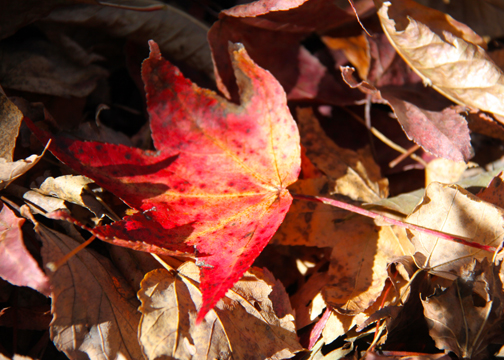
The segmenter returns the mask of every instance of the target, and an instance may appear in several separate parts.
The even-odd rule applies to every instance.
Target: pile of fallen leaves
[[[153,0],[0,0],[0,359],[404,359],[490,359],[504,347],[504,141],[504,0],[431,1],[427,0],[261,0],[245,4],[206,1],[166,4]]]

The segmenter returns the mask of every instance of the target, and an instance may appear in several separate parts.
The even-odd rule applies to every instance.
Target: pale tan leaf
[[[438,158],[433,160],[429,162],[425,170],[426,182],[426,186],[432,182],[450,183],[454,183],[459,180],[463,173],[467,168],[467,163],[460,161],[454,161],[447,159],[442,158]]]
[[[459,104],[495,113],[504,116],[504,73],[493,62],[486,53],[484,49],[453,34],[441,26],[437,32],[430,28],[430,22],[426,24],[416,20],[414,11],[408,18],[389,18],[389,8],[401,5],[398,1],[392,5],[388,2],[384,2],[378,12],[379,17],[384,31],[392,44],[401,56],[422,79],[426,85],[429,85],[451,100]]]
[[[388,180],[381,177],[379,166],[375,163],[369,149],[361,149],[357,151],[342,148],[335,144],[324,132],[310,108],[298,109],[298,125],[300,129],[301,139],[301,143],[306,149],[306,154],[309,159],[334,182],[329,191],[330,194],[340,194],[345,195],[355,200],[371,202],[387,197],[388,193]]]
[[[14,162],[7,162],[4,158],[0,158],[0,190],[8,186],[11,182],[17,178],[22,175],[30,169],[40,160],[43,155],[43,152],[40,156],[36,155],[32,155],[27,158],[23,160],[19,160]]]
[[[280,319],[275,314],[272,301],[267,297],[271,294],[272,286],[260,279],[260,273],[248,272],[205,317],[199,325],[195,324],[197,313],[202,303],[201,293],[199,287],[199,268],[193,263],[182,264],[176,273],[171,273],[163,269],[153,271],[147,274],[143,281],[138,296],[142,303],[140,309],[142,313],[139,334],[144,353],[148,359],[168,358],[185,359],[281,359],[293,357],[294,353],[302,349],[297,340],[293,319],[293,315],[289,314]]]
[[[504,233],[504,210],[482,200],[457,185],[445,185],[434,182],[429,185],[421,202],[407,218],[406,222],[446,233],[481,244],[492,246],[498,246],[502,240]],[[442,277],[453,279],[460,274],[462,268],[471,263],[473,259],[492,258],[493,253],[472,247],[446,240],[430,235],[411,230],[411,239],[416,249],[415,258],[418,266]]]
[[[123,278],[106,258],[88,249],[84,249],[70,259],[49,277],[54,290],[51,295],[53,319],[50,329],[51,338],[59,350],[64,352],[70,359],[141,359],[142,355],[137,336],[137,331],[140,315],[137,309],[139,304],[135,294]],[[63,234],[47,228],[31,218],[42,244],[42,255],[44,264],[57,261],[70,251],[79,245],[77,241]]]

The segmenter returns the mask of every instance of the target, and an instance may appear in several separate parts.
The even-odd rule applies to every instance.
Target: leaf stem
[[[293,198],[303,200],[322,203],[336,207],[362,215],[368,217],[381,220],[389,224],[398,226],[412,230],[418,231],[450,241],[475,248],[491,252],[495,252],[496,248],[488,245],[481,244],[456,237],[452,235],[408,223],[381,215],[368,210],[336,200],[324,197],[296,194],[292,194]]]

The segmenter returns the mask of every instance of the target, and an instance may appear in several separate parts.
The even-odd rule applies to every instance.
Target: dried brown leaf
[[[504,307],[504,298],[501,281],[498,276],[499,268],[495,267],[486,258],[482,262],[474,261],[465,271],[464,275],[456,279],[450,287],[441,293],[437,293],[422,301],[424,308],[424,314],[428,321],[430,336],[435,340],[437,348],[453,351],[459,358],[479,360],[491,357],[487,350],[488,345],[495,343],[500,343],[503,339],[501,324]],[[475,290],[478,286],[483,288],[484,293],[480,294]]]
[[[244,358],[251,359],[282,359],[292,357],[294,353],[302,349],[297,340],[293,320],[293,316],[289,314],[280,319],[275,315],[272,302],[268,297],[273,287],[260,278],[260,273],[248,272],[206,316],[200,325],[195,324],[197,312],[202,304],[202,299],[199,287],[199,269],[195,264],[189,262],[180,266],[175,274],[162,269],[149,272],[142,282],[138,296],[142,303],[140,309],[142,313],[139,334],[144,353],[148,359],[156,359],[162,357],[182,359]]]
[[[468,38],[464,32],[454,35],[455,31],[449,32],[441,26],[438,34],[430,22],[426,24],[416,20],[414,11],[406,20],[403,13],[397,18],[390,19],[388,14],[389,8],[399,6],[401,2],[396,2],[392,5],[388,2],[384,2],[378,12],[379,17],[384,31],[393,45],[401,56],[422,79],[425,84],[431,86],[445,96],[456,103],[502,115],[504,114],[504,103],[502,99],[504,88],[504,74],[487,55],[484,49],[459,37]]]
[[[427,187],[422,201],[405,220],[410,223],[446,233],[478,243],[493,246],[498,246],[502,240],[504,223],[504,210],[482,200],[457,185],[445,185],[434,182]],[[415,258],[418,266],[435,274],[452,280],[461,273],[461,269],[471,263],[473,259],[492,258],[492,253],[416,231],[411,230],[411,239],[416,249]]]
[[[142,355],[137,336],[137,332],[140,315],[137,310],[138,304],[135,294],[123,278],[106,258],[91,250],[84,249],[70,259],[50,277],[53,288],[52,296],[52,312],[54,317],[50,329],[51,338],[58,349],[63,352],[71,359],[105,358],[110,359],[141,359]],[[44,264],[57,261],[80,244],[68,236],[50,229],[30,218],[35,225],[35,230],[43,244],[42,253]]]
[[[345,195],[355,200],[371,202],[387,197],[388,193],[388,180],[381,177],[379,166],[374,162],[372,155],[369,149],[361,149],[357,151],[342,148],[335,144],[324,132],[310,108],[298,109],[298,125],[300,129],[301,139],[301,143],[306,149],[306,156],[322,171],[323,171],[334,184],[330,186],[329,194],[340,194]]]

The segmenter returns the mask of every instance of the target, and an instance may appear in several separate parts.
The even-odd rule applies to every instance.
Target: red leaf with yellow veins
[[[93,230],[101,239],[134,249],[160,253],[177,251],[195,252],[202,274],[203,303],[198,316],[199,321],[233,285],[250,266],[276,231],[289,208],[292,199],[286,187],[296,181],[300,168],[300,147],[297,127],[286,105],[286,96],[281,86],[269,72],[257,66],[249,57],[241,44],[232,45],[230,49],[241,97],[240,106],[228,101],[209,90],[199,88],[184,77],[177,68],[162,58],[157,44],[150,41],[150,57],[144,61],[142,69],[153,141],[156,151],[147,151],[120,145],[79,141],[54,136],[30,125],[41,141],[53,139],[50,149],[54,155],[78,172],[92,178],[101,186],[114,193],[139,212],[120,221]]]

